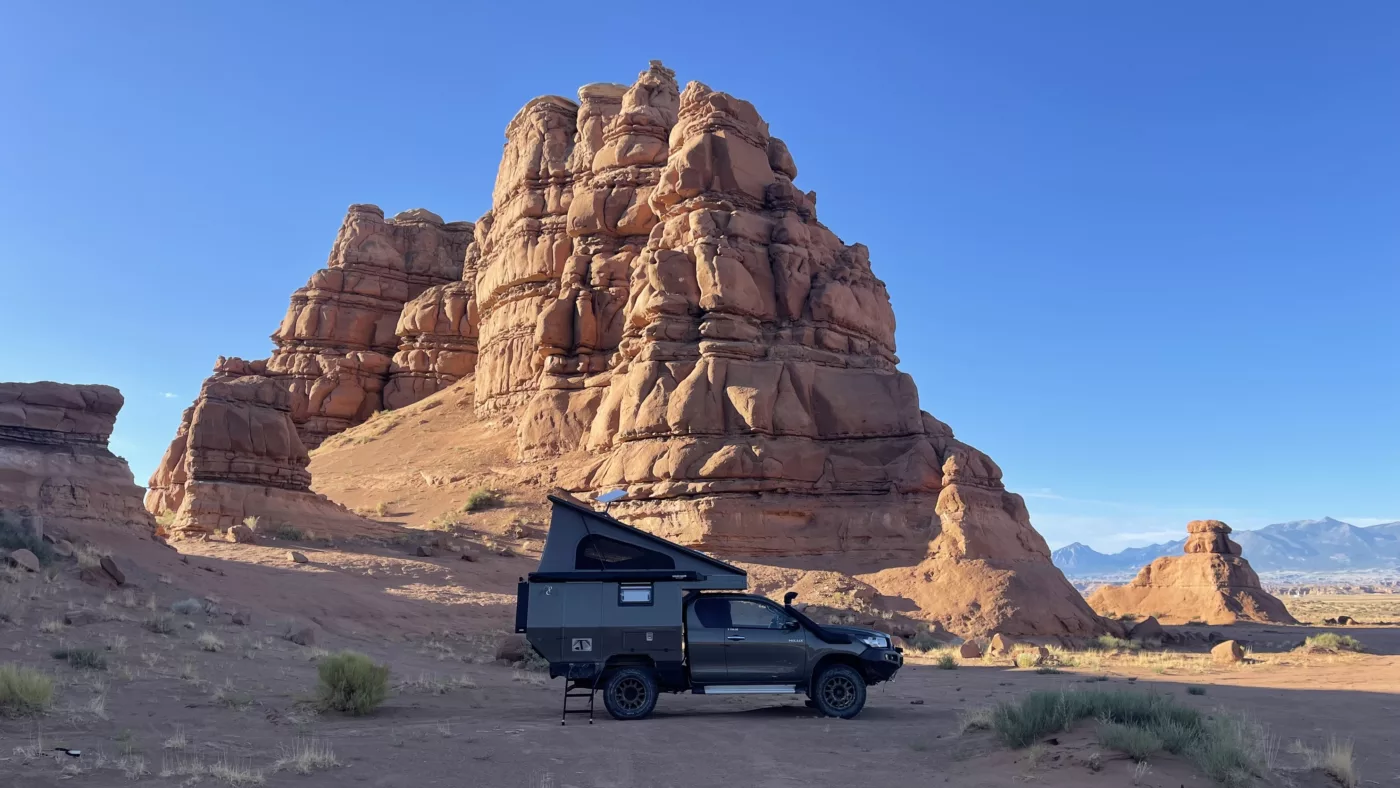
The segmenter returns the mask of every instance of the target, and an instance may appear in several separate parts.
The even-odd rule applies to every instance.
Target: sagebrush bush
[[[1339,634],[1332,632],[1325,632],[1317,635],[1310,636],[1306,638],[1303,648],[1311,652],[1339,652],[1344,651],[1361,652],[1365,650],[1362,643],[1352,636]]]
[[[477,511],[493,507],[500,502],[499,496],[492,490],[485,488],[480,488],[471,492],[463,508],[464,511]]]
[[[154,633],[167,635],[172,633],[174,630],[173,618],[167,614],[148,616],[143,622],[143,627]]]
[[[169,606],[172,612],[184,615],[191,615],[205,611],[205,604],[200,600],[196,598],[188,598],[173,603]]]
[[[389,666],[376,664],[366,655],[351,651],[342,651],[322,659],[318,664],[319,683],[317,688],[320,704],[325,708],[348,713],[357,716],[366,714],[382,703],[388,694]]]
[[[66,661],[70,666],[78,669],[101,670],[107,670],[107,662],[105,656],[97,650],[89,648],[59,648],[50,652],[53,658]]]
[[[43,714],[50,706],[53,698],[53,681],[51,677],[39,671],[11,663],[0,664],[0,716],[15,717]]]
[[[1050,733],[1067,731],[1076,721],[1098,719],[1100,741],[1107,748],[1121,750],[1139,761],[1158,750],[1188,756],[1208,775],[1227,786],[1247,784],[1251,775],[1262,775],[1267,769],[1268,738],[1262,727],[1225,715],[1208,717],[1196,709],[1175,703],[1170,696],[1154,693],[1096,690],[1033,691],[1018,701],[1002,702],[992,711],[991,728],[1006,744],[1018,748],[1029,746]]]
[[[958,660],[949,653],[946,653],[940,656],[936,664],[939,669],[948,670],[958,669]]]

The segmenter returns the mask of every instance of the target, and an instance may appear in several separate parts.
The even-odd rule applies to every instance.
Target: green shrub
[[[324,658],[318,664],[318,695],[321,705],[325,708],[344,712],[357,716],[366,714],[384,701],[388,691],[389,666],[377,665],[367,656],[353,651],[342,651]]]
[[[1089,642],[1089,648],[1093,649],[1109,651],[1118,651],[1122,650],[1135,651],[1141,650],[1142,643],[1109,635],[1102,635]]]
[[[42,714],[51,706],[53,695],[53,681],[51,677],[41,672],[11,663],[0,664],[0,716],[9,717],[16,717]]]
[[[957,669],[959,666],[956,658],[949,653],[945,653],[937,660],[936,665],[939,669],[948,670]]]
[[[1212,778],[1229,786],[1244,785],[1252,776],[1265,773],[1268,738],[1260,727],[1226,715],[1207,717],[1196,709],[1178,704],[1165,694],[1088,689],[1031,692],[1018,701],[1004,702],[992,710],[991,728],[1006,744],[1018,748],[1029,746],[1048,734],[1066,731],[1077,721],[1097,718],[1100,743],[1109,748],[1120,750],[1141,761],[1157,750],[1188,756]]]
[[[500,497],[492,490],[485,488],[478,488],[469,495],[467,501],[463,507],[463,511],[472,512],[487,509],[495,506],[500,503]]]
[[[101,670],[107,670],[107,663],[105,658],[98,650],[86,648],[59,648],[50,652],[53,658],[67,661],[70,666],[78,669]]]
[[[1196,696],[1201,696],[1205,695],[1207,691],[1205,687],[1196,685],[1186,687],[1188,694]]]
[[[306,538],[306,534],[300,529],[294,526],[284,524],[276,527],[271,535],[275,538],[288,541],[301,541]]]
[[[1306,651],[1334,653],[1343,651],[1360,652],[1364,651],[1364,646],[1354,637],[1347,635],[1342,635],[1332,632],[1325,632],[1317,635],[1307,637],[1303,647]]]
[[[1117,723],[1103,723],[1098,726],[1097,731],[1099,742],[1103,747],[1125,753],[1135,761],[1143,761],[1163,747],[1163,742],[1150,729]]]

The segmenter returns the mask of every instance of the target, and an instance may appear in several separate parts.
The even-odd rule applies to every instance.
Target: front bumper
[[[891,680],[903,664],[903,656],[899,651],[893,648],[867,648],[860,656],[863,673],[868,684],[874,684]]]

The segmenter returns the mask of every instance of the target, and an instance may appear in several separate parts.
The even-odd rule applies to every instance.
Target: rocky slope
[[[1049,549],[1031,525],[1023,500],[1003,487],[999,466],[921,408],[913,380],[897,369],[892,305],[863,245],[845,243],[817,219],[816,195],[797,189],[794,158],[751,104],[693,81],[681,90],[673,72],[654,61],[630,86],[599,83],[580,88],[577,101],[548,95],[530,101],[511,120],[490,206],[463,249],[463,225],[445,225],[421,211],[386,222],[376,208],[353,206],[325,269],[295,296],[272,357],[247,368],[290,391],[290,414],[305,445],[313,448],[384,406],[403,409],[445,387],[470,385],[474,415],[512,439],[511,460],[525,463],[526,474],[585,497],[613,487],[627,491],[613,512],[669,538],[734,557],[870,573],[950,629],[1092,634],[1104,626],[1051,563]],[[392,421],[432,444],[437,413],[425,413],[415,425]],[[379,456],[384,465],[404,464],[406,457]]]
[[[1140,618],[1151,616],[1164,623],[1184,623],[1195,620],[1214,625],[1232,624],[1240,621],[1297,624],[1281,601],[1263,590],[1256,574],[1242,555],[1241,546],[1229,538],[1230,527],[1219,520],[1190,521],[1183,555],[1158,558],[1142,570],[1134,580],[1124,586],[1103,586],[1090,595],[1089,602],[1098,613],[1119,615],[1132,614]]]
[[[156,524],[141,503],[141,489],[135,485],[127,462],[110,451],[107,444],[124,399],[118,389],[102,385],[72,385],[41,381],[37,383],[0,383],[0,514],[41,537],[45,528],[56,533],[102,524],[131,528],[140,534],[150,534]]]

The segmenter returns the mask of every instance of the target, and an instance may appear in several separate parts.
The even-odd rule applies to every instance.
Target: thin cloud
[[[168,399],[172,399],[178,396],[174,393],[168,392],[164,392],[160,395],[164,398]]]

